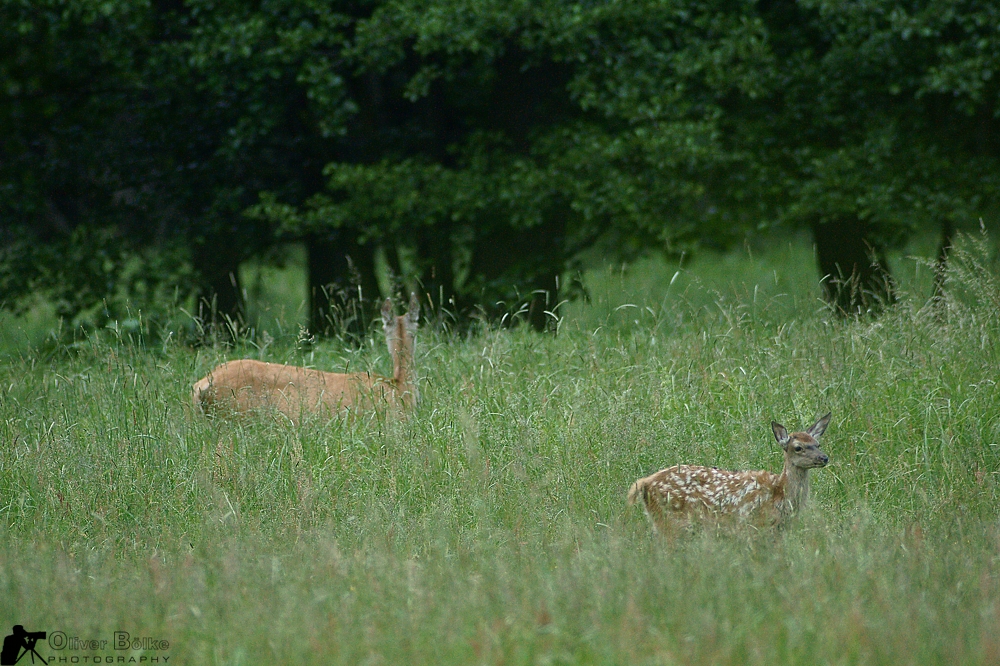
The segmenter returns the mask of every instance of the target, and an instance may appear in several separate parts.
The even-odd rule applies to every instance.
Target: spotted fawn
[[[736,518],[761,526],[781,524],[801,510],[807,501],[809,490],[808,470],[827,466],[829,458],[819,447],[818,439],[826,429],[832,416],[828,413],[811,426],[807,431],[788,433],[784,426],[772,421],[772,430],[784,453],[784,467],[780,475],[765,470],[729,471],[695,465],[677,465],[657,472],[634,483],[628,493],[629,505],[641,500],[646,514],[656,529],[664,533],[674,526],[689,524],[698,520],[718,520]]]

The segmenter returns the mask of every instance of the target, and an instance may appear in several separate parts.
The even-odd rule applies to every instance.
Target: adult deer
[[[278,410],[296,424],[306,414],[326,413],[331,415],[383,406],[412,408],[417,403],[418,393],[414,375],[414,349],[420,306],[415,294],[411,294],[408,312],[402,316],[394,316],[391,299],[385,299],[381,312],[388,348],[393,360],[393,377],[388,378],[366,372],[350,373],[335,373],[248,359],[229,361],[218,366],[193,385],[192,397],[195,407],[207,411],[213,409],[237,414],[263,410]]]
[[[809,469],[825,467],[830,459],[819,447],[818,439],[826,429],[832,416],[828,413],[811,426],[807,431],[788,433],[784,426],[772,421],[772,430],[784,453],[784,468],[780,475],[767,471],[727,471],[703,466],[679,465],[662,470],[635,482],[628,491],[629,505],[641,500],[646,514],[656,529],[667,532],[671,526],[687,524],[700,519],[717,520],[731,518],[744,519],[762,526],[781,524],[803,508],[809,495]]]

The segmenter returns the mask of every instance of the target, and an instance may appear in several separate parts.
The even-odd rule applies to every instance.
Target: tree
[[[559,277],[572,268],[581,251],[599,241],[622,257],[633,256],[654,244],[678,251],[707,238],[721,245],[734,235],[741,212],[714,206],[710,183],[740,158],[720,149],[718,91],[755,89],[754,62],[763,56],[758,25],[717,19],[709,10],[725,7],[715,2],[694,18],[683,4],[631,2],[585,8],[559,3],[447,1],[385,3],[357,23],[343,53],[356,75],[347,81],[359,113],[346,126],[355,151],[326,167],[327,187],[299,208],[266,196],[254,212],[295,232],[353,228],[364,245],[387,248],[393,270],[461,312],[481,303],[495,317],[525,302],[529,321],[541,329],[559,296]]]
[[[816,240],[821,273],[834,279],[825,281],[828,297],[842,313],[864,311],[894,299],[884,251],[901,243],[917,229],[940,224],[946,247],[954,225],[971,221],[995,205],[997,162],[997,69],[998,39],[995,28],[998,10],[994,3],[966,5],[934,0],[902,6],[894,2],[845,3],[828,0],[761,3],[760,12],[776,62],[766,95],[760,100],[735,99],[727,105],[727,128],[739,144],[753,146],[760,180],[773,184],[770,192],[763,190],[775,223],[812,228]]]
[[[170,284],[187,285],[225,317],[241,314],[238,264],[280,240],[301,239],[308,248],[312,329],[321,333],[335,307],[361,333],[377,299],[377,265],[385,265],[401,284],[457,312],[495,317],[521,310],[535,328],[545,329],[583,250],[597,246],[614,259],[628,259],[655,248],[670,252],[726,246],[763,226],[811,228],[830,299],[842,313],[874,309],[895,297],[883,256],[916,230],[940,224],[946,248],[950,229],[995,207],[997,160],[997,10],[995,3],[799,1],[635,0],[584,5],[560,1],[400,0],[375,2],[158,0],[140,3],[0,0],[0,214],[4,219],[0,285],[6,303],[41,287],[60,298],[69,318],[126,300],[132,283],[151,294]]]
[[[164,264],[149,257],[172,257],[173,265],[157,280],[197,291],[215,315],[238,318],[242,309],[238,264],[275,243],[274,226],[242,215],[261,190],[275,191],[293,201],[316,188],[327,150],[323,127],[337,128],[337,76],[300,56],[305,47],[318,51],[334,34],[311,28],[307,20],[330,14],[320,3],[270,3],[255,10],[241,3],[167,2],[107,3],[4,0],[0,5],[0,76],[5,77],[0,113],[3,129],[0,179],[4,250],[0,280],[6,305],[28,292],[42,291],[62,304],[59,313],[74,321],[121,290],[124,266],[134,258],[151,269]],[[308,103],[300,79],[310,77],[313,100]],[[60,259],[77,256],[81,261],[68,265]],[[324,113],[320,122],[309,113]],[[107,311],[104,318],[123,314]]]
[[[55,302],[58,312],[79,325],[100,326],[110,318],[127,317],[127,292],[137,296],[143,305],[152,306],[172,280],[184,278],[177,247],[166,242],[163,191],[151,186],[147,175],[156,168],[156,157],[148,148],[144,131],[149,105],[143,100],[140,65],[149,52],[149,38],[154,29],[150,7],[142,3],[114,2],[103,3],[5,0],[0,3],[0,215],[0,299],[7,308],[23,304],[23,294],[41,290]],[[163,251],[152,257],[146,250],[150,243],[164,242]]]

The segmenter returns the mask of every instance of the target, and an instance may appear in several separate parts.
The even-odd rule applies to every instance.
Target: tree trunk
[[[549,215],[544,223],[528,230],[523,235],[523,240],[527,242],[529,247],[534,248],[540,260],[533,268],[533,294],[529,305],[528,320],[534,330],[540,332],[554,330],[555,321],[549,314],[559,301],[559,276],[565,266],[566,257],[564,250],[568,211],[560,211]]]
[[[445,224],[440,224],[431,229],[422,230],[416,237],[417,258],[420,268],[419,280],[421,289],[429,296],[431,304],[435,305],[438,310],[447,303],[450,309],[462,309],[469,305],[455,291],[455,278],[451,228]]]
[[[537,279],[528,310],[528,320],[534,331],[543,332],[550,329],[554,330],[555,322],[549,314],[558,302],[559,291],[558,286],[558,276],[553,273],[549,275],[542,276]]]
[[[310,305],[310,332],[320,336],[327,336],[339,331],[360,340],[366,335],[369,322],[377,308],[379,295],[372,253],[368,247],[359,245],[353,235],[343,230],[338,230],[321,235],[314,234],[306,238]]]
[[[883,247],[874,241],[873,229],[865,222],[850,218],[842,218],[824,223],[815,223],[813,227],[819,266],[826,298],[842,316],[881,311],[885,306],[895,302],[895,291]]]
[[[476,239],[471,270],[471,279],[486,286],[487,292],[480,299],[488,316],[497,317],[520,310],[523,305],[527,304],[527,323],[540,332],[548,330],[554,322],[547,314],[558,301],[558,277],[565,267],[564,245],[565,217],[552,215],[541,224],[529,228],[515,229],[505,225],[499,225]],[[519,318],[514,318],[508,323],[515,324]],[[525,288],[531,289],[526,295]]]
[[[199,290],[199,316],[203,321],[213,325],[230,322],[241,323],[244,310],[244,300],[239,275],[240,256],[234,239],[218,236],[208,238],[195,248],[194,257],[195,265],[201,276],[201,286]]]
[[[940,302],[944,296],[944,288],[946,279],[947,265],[949,255],[953,246],[954,228],[951,220],[945,219],[942,224],[942,235],[935,268],[935,274],[933,298],[935,302]]]

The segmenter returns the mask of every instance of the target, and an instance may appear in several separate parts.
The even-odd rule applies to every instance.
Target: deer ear
[[[828,411],[828,413],[811,426],[807,432],[814,438],[819,438],[825,431],[831,418],[832,413]]]
[[[384,302],[382,307],[381,312],[383,323],[387,326],[391,324],[393,317],[393,311],[391,299],[387,298]]]
[[[784,426],[772,420],[771,426],[775,437],[779,444],[784,448],[786,448],[789,438],[787,431]]]
[[[418,298],[415,293],[411,292],[409,304],[408,315],[409,321],[415,325],[419,320],[420,312],[420,306]]]

